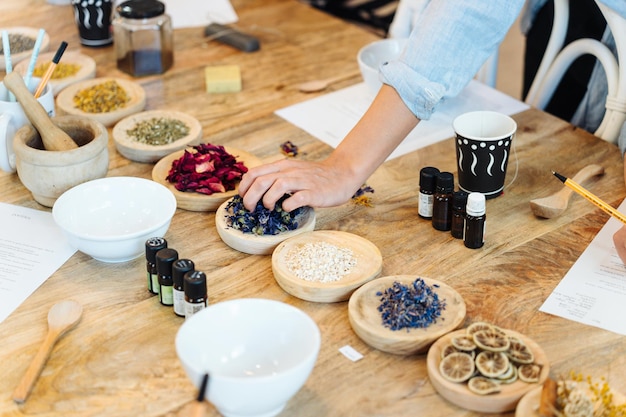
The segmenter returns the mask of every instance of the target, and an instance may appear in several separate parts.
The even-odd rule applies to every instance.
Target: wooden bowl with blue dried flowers
[[[461,326],[466,316],[466,305],[460,294],[450,286],[437,280],[411,275],[398,275],[378,278],[364,285],[354,292],[350,298],[348,308],[350,324],[355,333],[368,345],[382,351],[399,355],[424,354],[437,339]]]
[[[316,219],[314,210],[310,207],[303,207],[290,212],[283,211],[280,207],[281,199],[273,210],[265,209],[260,201],[253,212],[248,211],[243,205],[242,197],[236,195],[220,205],[216,212],[216,228],[221,239],[230,247],[241,252],[256,255],[270,255],[278,245],[285,240],[302,233],[314,230]]]

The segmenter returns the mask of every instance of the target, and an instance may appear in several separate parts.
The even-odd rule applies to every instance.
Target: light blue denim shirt
[[[405,50],[398,60],[390,61],[381,67],[381,80],[395,89],[409,109],[420,119],[429,119],[432,113],[444,100],[456,96],[469,82],[489,56],[495,51],[520,12],[525,0],[508,0],[504,1],[484,0],[435,0],[429,2],[420,15],[419,20],[415,21]]]
[[[406,49],[398,60],[391,61],[381,66],[381,80],[395,89],[409,109],[420,119],[427,120],[440,104],[449,98],[456,96],[469,82],[489,56],[493,54],[522,9],[525,0],[508,0],[504,1],[484,0],[463,1],[459,0],[418,0],[424,3],[420,10],[419,19],[413,22],[413,26]],[[521,20],[523,30],[527,29],[536,13],[547,0],[529,0]],[[626,0],[599,0],[616,11],[626,19]]]

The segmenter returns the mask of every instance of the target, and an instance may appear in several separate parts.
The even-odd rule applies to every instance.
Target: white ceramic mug
[[[0,167],[3,171],[12,173],[16,171],[15,156],[13,149],[13,140],[18,129],[30,123],[21,106],[16,100],[10,102],[9,95],[9,90],[5,87],[3,82],[0,82]],[[47,85],[38,100],[50,117],[55,117],[55,105],[53,92],[49,85]],[[41,79],[33,77],[29,84],[29,89],[33,94]]]

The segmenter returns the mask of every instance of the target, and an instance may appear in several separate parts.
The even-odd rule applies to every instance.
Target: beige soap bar
[[[238,65],[224,65],[220,66],[209,66],[205,67],[205,80],[207,93],[214,93],[237,92],[241,91],[242,86],[241,79],[240,69]]]

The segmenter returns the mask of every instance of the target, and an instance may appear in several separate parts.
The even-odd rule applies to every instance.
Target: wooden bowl
[[[540,385],[532,389],[520,399],[515,410],[515,417],[540,417],[539,408],[543,386]],[[626,397],[617,391],[611,390],[611,394],[613,395],[613,404],[617,405],[626,404]]]
[[[94,59],[77,51],[66,51],[63,55],[61,63],[68,64],[74,64],[80,67],[76,74],[62,78],[51,78],[47,84],[51,86],[54,96],[58,95],[61,90],[74,83],[89,79],[94,79],[96,72],[96,64]],[[37,59],[36,66],[51,62],[56,52],[48,52],[50,53],[40,54]],[[14,69],[25,76],[29,65],[29,60],[22,60]]]
[[[432,288],[436,284],[439,288],[434,288],[440,299],[446,301],[446,306],[441,316],[436,322],[425,328],[415,328],[396,330],[392,330],[383,325],[381,314],[378,310],[381,297],[376,294],[392,287],[395,281],[408,286],[412,284],[418,277],[411,275],[399,275],[378,278],[364,285],[353,293],[348,304],[349,321],[354,332],[367,344],[381,351],[399,355],[408,355],[425,353],[432,344],[443,335],[458,328],[464,321],[466,314],[466,304],[458,292],[443,282],[428,278],[422,277],[423,281]]]
[[[164,110],[152,110],[138,113],[128,116],[123,119],[116,124],[112,131],[114,142],[119,153],[128,159],[136,162],[153,163],[174,152],[190,146],[199,144],[202,139],[202,127],[199,121],[193,117],[185,113],[176,111]],[[174,119],[182,122],[189,127],[189,132],[186,136],[166,145],[152,145],[139,142],[133,137],[128,135],[127,131],[132,129],[140,122],[156,118]]]
[[[427,360],[427,371],[432,385],[441,396],[450,402],[462,408],[483,413],[505,413],[515,409],[520,399],[527,393],[538,386],[542,385],[548,377],[550,369],[548,358],[539,345],[526,336],[511,330],[507,329],[507,333],[522,340],[534,353],[535,363],[543,365],[538,383],[528,383],[518,380],[510,384],[501,384],[501,392],[485,395],[479,395],[470,391],[466,383],[454,383],[447,380],[442,376],[439,370],[439,364],[441,360],[441,350],[450,342],[453,337],[466,334],[466,330],[462,329],[445,335],[435,342],[428,351]]]
[[[221,193],[216,193],[209,195],[193,192],[183,192],[176,189],[173,184],[166,180],[173,162],[181,157],[184,153],[184,149],[175,152],[159,160],[152,170],[152,179],[168,187],[175,196],[179,208],[191,211],[197,211],[201,212],[208,211],[215,211],[220,205],[234,196],[238,193],[238,188]],[[224,147],[227,152],[236,157],[237,161],[242,161],[248,168],[260,165],[262,160],[247,152],[237,149],[228,147]]]
[[[298,220],[300,226],[296,229],[275,235],[257,235],[240,231],[228,226],[226,218],[228,214],[226,207],[229,201],[224,201],[217,210],[215,222],[217,231],[222,241],[232,248],[241,252],[254,255],[270,255],[278,245],[285,240],[306,232],[314,230],[316,219],[315,213],[313,209],[308,207],[301,213]]]
[[[382,269],[382,256],[378,248],[369,240],[347,232],[325,230],[308,232],[284,241],[277,246],[272,255],[272,268],[274,276],[277,282],[287,293],[304,300],[316,302],[338,302],[348,300],[355,289],[379,275]],[[325,242],[341,248],[351,249],[357,262],[353,269],[339,280],[332,282],[318,282],[305,280],[295,275],[287,265],[287,258],[291,250],[307,243]]]
[[[87,117],[98,121],[107,126],[111,126],[125,117],[143,110],[146,102],[146,97],[144,89],[137,83],[125,79],[108,77],[86,80],[72,84],[62,90],[57,97],[57,108],[60,113],[76,115]],[[116,81],[126,92],[130,97],[130,101],[122,108],[108,112],[96,113],[85,112],[75,107],[73,99],[80,91],[111,80]]]
[[[0,34],[5,29],[9,34],[18,34],[32,38],[35,42],[39,34],[39,29],[28,27],[11,27],[7,28],[0,28]],[[32,49],[16,53],[11,53],[11,63],[14,70],[18,63],[24,60],[29,61],[33,51]],[[49,49],[50,43],[50,38],[47,32],[44,34],[40,48],[40,53],[45,52]],[[6,70],[6,61],[3,53],[0,57],[0,70]]]

